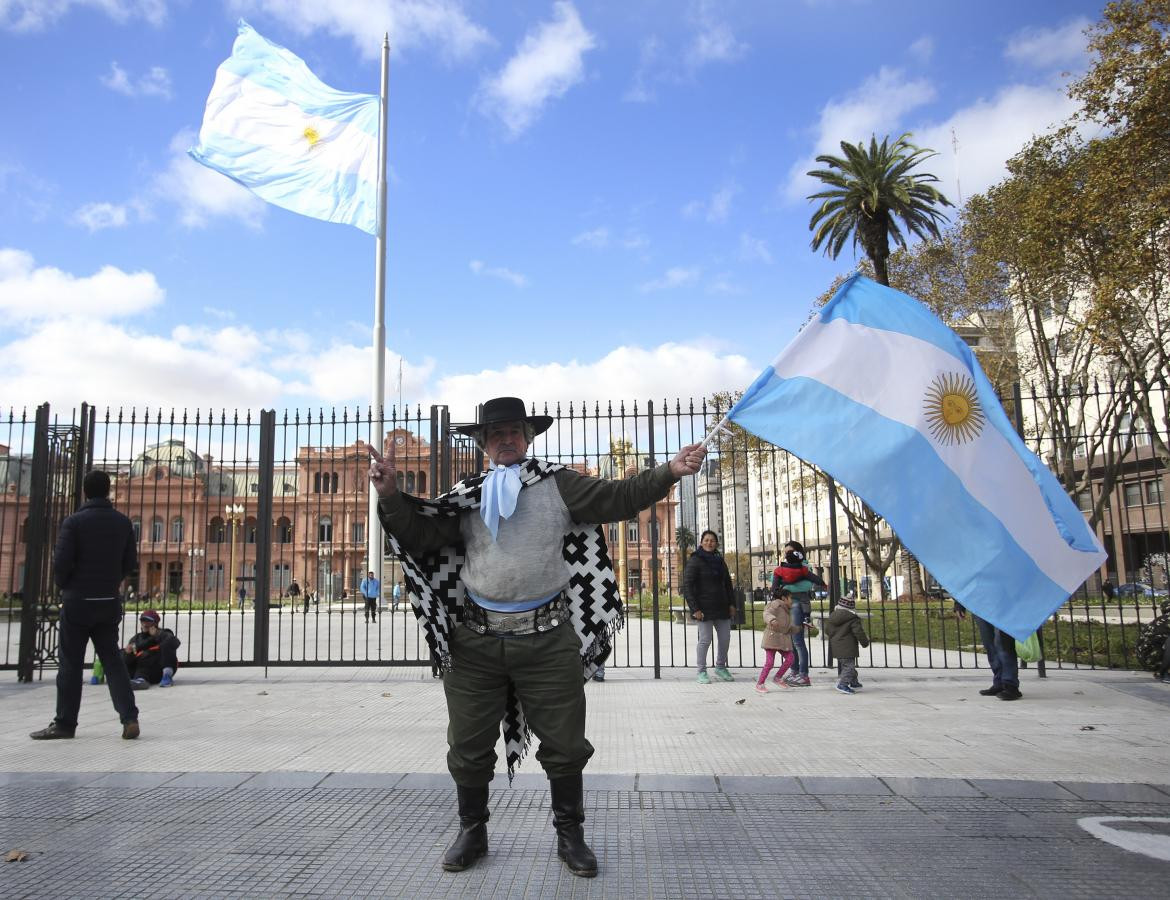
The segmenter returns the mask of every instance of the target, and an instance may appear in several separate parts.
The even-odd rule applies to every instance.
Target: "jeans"
[[[803,677],[808,677],[809,670],[810,654],[803,627],[798,633],[792,635],[793,650],[795,654],[795,661],[792,667],[792,672]],[[792,621],[794,625],[801,625],[811,620],[811,602],[809,593],[793,595],[793,602],[791,612]]]
[[[975,619],[993,676],[993,686],[1019,688],[1018,661],[1015,646],[1015,639],[1009,634],[998,630],[990,623],[976,616]]]
[[[72,731],[77,727],[82,691],[82,671],[87,643],[92,639],[96,655],[102,662],[111,699],[122,723],[137,720],[138,714],[122,652],[118,645],[119,629],[122,619],[122,605],[117,597],[97,599],[66,598],[62,603],[59,627],[59,668],[57,678],[57,701],[55,721],[62,728]]]
[[[715,668],[726,668],[730,637],[731,619],[721,619],[713,620],[705,618],[697,623],[697,629],[698,635],[696,647],[696,659],[699,672],[705,672],[707,668],[707,655],[713,639],[713,632],[718,638],[717,648],[715,656]]]

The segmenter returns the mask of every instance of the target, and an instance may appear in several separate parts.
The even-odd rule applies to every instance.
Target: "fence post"
[[[659,611],[660,607],[658,593],[659,585],[658,556],[658,543],[660,530],[657,517],[657,502],[650,506],[651,544],[651,579],[652,601],[654,679],[661,679],[661,667],[659,621]],[[653,400],[647,401],[648,432],[648,450],[647,467],[652,468],[656,465],[654,430],[654,411]],[[625,527],[625,523],[621,523],[620,527]]]
[[[18,682],[31,682],[33,678],[37,632],[37,622],[43,584],[45,553],[44,545],[48,531],[49,418],[50,406],[47,402],[36,409],[33,457],[30,480],[25,570],[22,591],[21,626],[18,659]]]
[[[254,630],[254,660],[257,665],[268,666],[269,604],[272,570],[272,543],[275,439],[276,410],[260,410],[259,460],[256,547],[256,576],[254,602],[255,613]]]

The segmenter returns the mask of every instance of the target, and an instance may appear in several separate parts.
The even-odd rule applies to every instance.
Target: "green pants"
[[[494,750],[499,738],[509,682],[514,684],[526,718],[540,746],[535,756],[551,779],[581,773],[594,751],[585,736],[586,706],[580,644],[570,623],[566,623],[548,632],[512,637],[483,636],[461,625],[454,628],[451,645],[452,667],[443,680],[449,715],[447,764],[455,783],[467,787],[485,787],[493,778],[497,756]]]

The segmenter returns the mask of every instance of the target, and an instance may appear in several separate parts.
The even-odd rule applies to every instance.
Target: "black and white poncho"
[[[610,654],[613,636],[623,623],[623,608],[602,528],[598,526],[583,526],[565,533],[562,551],[571,575],[566,589],[572,625],[581,644],[583,679],[587,681]],[[393,535],[387,534],[392,553],[400,560],[413,606],[431,652],[433,663],[444,672],[452,668],[449,637],[461,621],[465,594],[460,574],[464,559],[463,545],[449,546],[431,554],[416,556],[405,551]],[[480,506],[481,485],[487,473],[480,473],[457,484],[450,492],[432,500],[408,497],[420,515],[444,518],[457,516]],[[510,685],[502,724],[509,782],[527,751],[532,736],[514,686]],[[565,466],[530,458],[519,464],[522,485],[532,485],[560,470]]]

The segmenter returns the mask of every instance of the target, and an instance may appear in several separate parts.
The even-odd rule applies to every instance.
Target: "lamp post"
[[[234,586],[236,566],[236,533],[243,516],[244,508],[243,504],[229,504],[225,506],[226,517],[231,526],[230,537],[230,570],[228,578],[229,604],[229,610],[235,598]]]
[[[197,586],[196,565],[196,560],[199,560],[200,569],[202,565],[201,561],[204,557],[206,552],[204,548],[191,546],[188,550],[189,565],[188,567],[190,584],[188,596],[189,602],[194,602],[194,597]]]
[[[332,544],[323,544],[318,547],[318,556],[319,560],[317,578],[318,604],[323,591],[328,601],[332,602],[332,573],[331,564],[333,552]],[[323,574],[328,571],[328,578]]]

